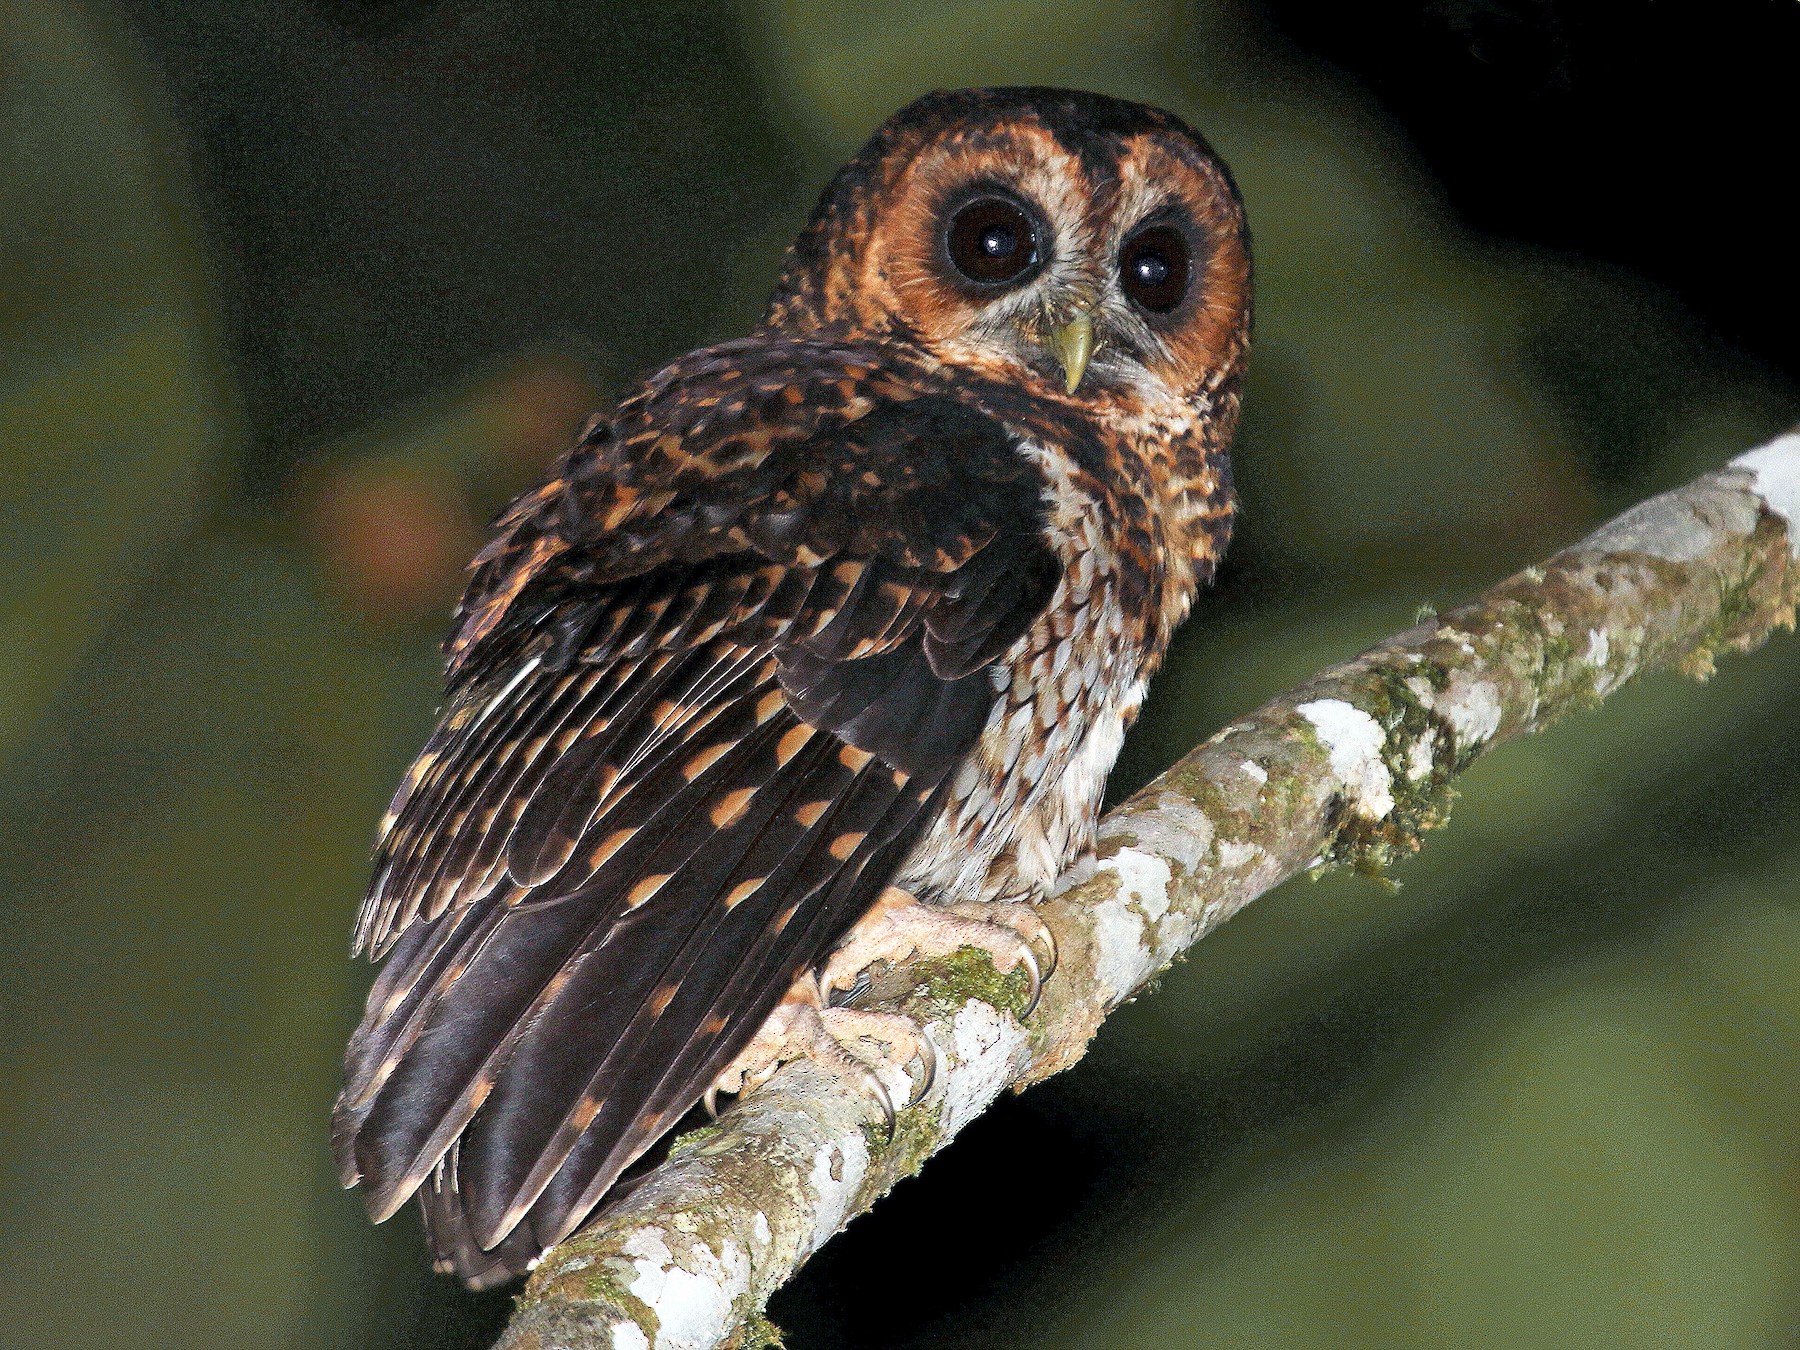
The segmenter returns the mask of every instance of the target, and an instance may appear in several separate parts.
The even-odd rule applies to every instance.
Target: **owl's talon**
[[[1028,984],[1026,994],[1026,1005],[1020,1016],[1020,1020],[1028,1019],[1036,1009],[1041,996],[1043,980],[1037,955],[1027,942],[1016,954],[1016,962],[1010,969],[1024,968],[1028,976]],[[1003,974],[1011,972],[1001,967],[997,956],[995,962],[996,968]]]
[[[947,956],[968,945],[986,952],[1001,975],[1023,967],[1029,978],[1025,1018],[1036,1009],[1045,975],[1035,948],[1041,944],[1049,955],[1053,971],[1056,952],[1054,936],[1029,904],[1014,902],[966,902],[941,906],[923,903],[891,886],[823,966],[819,982],[829,998],[836,1000],[838,989],[860,990],[869,983],[868,969],[878,962],[897,964],[915,956]]]
[[[1060,955],[1054,932],[1051,928],[1040,919],[1042,925],[1041,934],[1046,948],[1042,976],[1046,981],[1053,976],[1060,963]]]
[[[866,1077],[884,1117],[887,1143],[891,1143],[895,1137],[897,1129],[897,1113],[893,1105],[891,1096],[874,1071],[864,1066]]]
[[[846,1007],[854,1004],[873,984],[873,978],[869,971],[865,970],[858,974],[849,987],[836,990],[824,990],[824,1003],[829,1007]],[[821,988],[824,988],[821,974]]]
[[[819,1025],[821,1040],[813,1049],[811,1056],[816,1062],[838,1071],[841,1076],[858,1078],[875,1100],[883,1115],[887,1138],[891,1142],[896,1132],[897,1118],[892,1096],[876,1070],[858,1055],[848,1049],[840,1038],[833,1033],[828,1022],[821,1017]],[[838,1010],[826,1009],[827,1013]]]
[[[909,1108],[918,1105],[932,1089],[937,1080],[941,1064],[941,1053],[935,1043],[927,1036],[920,1037],[930,1051],[930,1055],[920,1054],[922,1080],[908,1104]]]
[[[718,1075],[702,1096],[702,1104],[717,1119],[717,1094],[740,1095],[768,1081],[783,1064],[805,1057],[843,1078],[855,1079],[871,1093],[881,1110],[891,1139],[898,1120],[892,1095],[880,1072],[850,1046],[851,1041],[866,1040],[887,1046],[894,1054],[880,1056],[906,1078],[911,1090],[906,1106],[916,1105],[936,1082],[939,1051],[918,1025],[903,1015],[828,1005],[816,973],[803,973],[744,1050]],[[917,1060],[923,1082],[915,1086],[910,1066]]]
[[[1042,979],[1036,954],[1028,949],[1021,958],[1020,964],[1025,967],[1029,975],[1026,1005],[1020,1020],[1028,1020],[1038,1005],[1042,990]]]
[[[935,1083],[939,1068],[940,1053],[936,1045],[916,1022],[901,1014],[829,1006],[821,1012],[826,1029],[841,1048],[856,1039],[872,1041],[886,1046],[894,1053],[881,1056],[885,1062],[897,1066],[907,1079],[911,1090],[906,1106],[910,1108],[921,1101]],[[915,1085],[911,1068],[914,1062],[919,1063],[922,1080]]]
[[[947,907],[950,912],[973,919],[1010,928],[1030,946],[1040,968],[1042,980],[1048,980],[1059,966],[1060,956],[1054,933],[1032,905],[1018,901],[976,902],[960,902]],[[1041,957],[1036,956],[1040,946],[1043,953]]]

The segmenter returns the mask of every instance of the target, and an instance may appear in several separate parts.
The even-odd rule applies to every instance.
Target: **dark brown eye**
[[[1037,232],[1029,215],[1017,204],[995,196],[977,199],[962,208],[952,218],[946,234],[946,248],[952,265],[968,280],[987,286],[1015,282],[1030,270],[1039,259]]]
[[[1168,313],[1181,303],[1187,291],[1190,274],[1189,249],[1184,235],[1171,225],[1158,225],[1143,230],[1127,241],[1120,254],[1120,281],[1126,296],[1141,308],[1156,314]]]

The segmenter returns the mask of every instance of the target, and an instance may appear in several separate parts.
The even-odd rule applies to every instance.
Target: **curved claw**
[[[888,1141],[892,1143],[897,1127],[897,1115],[891,1095],[877,1072],[859,1055],[839,1044],[837,1053],[861,1071],[861,1075],[871,1090],[874,1097],[883,1114]]]
[[[1020,1020],[1028,1020],[1040,1002],[1043,983],[1054,974],[1060,963],[1060,955],[1054,932],[1043,920],[1035,916],[1035,930],[1030,937],[1020,934],[1026,951],[1021,963],[1026,965],[1031,976],[1027,1004]],[[1042,939],[1043,953],[1040,957],[1038,938]]]
[[[909,1109],[919,1104],[931,1090],[937,1080],[941,1065],[941,1052],[934,1041],[927,1035],[922,1034],[920,1039],[928,1050],[922,1050],[917,1057],[920,1061],[923,1074],[922,1080],[914,1092],[907,1105]]]
[[[708,1086],[702,1097],[702,1104],[711,1120],[717,1121],[719,1117],[719,1111],[717,1101],[719,1090],[718,1085],[715,1083]]]
[[[847,987],[833,990],[825,990],[821,983],[825,1006],[834,1007],[849,1007],[873,985],[873,977],[870,971],[866,969],[858,972],[852,984]]]
[[[1046,956],[1048,961],[1042,972],[1042,978],[1047,980],[1054,974],[1060,963],[1060,954],[1054,932],[1048,924],[1042,924],[1042,932],[1047,948]]]
[[[1036,1008],[1041,997],[1043,976],[1040,972],[1037,956],[1027,943],[1021,954],[1020,963],[1028,972],[1029,978],[1026,1007],[1021,1015],[1020,1021],[1028,1020]]]
[[[897,1126],[897,1115],[890,1095],[878,1074],[865,1066],[865,1073],[873,1089],[873,1094],[883,1113],[886,1130],[887,1140],[890,1144],[895,1137]]]

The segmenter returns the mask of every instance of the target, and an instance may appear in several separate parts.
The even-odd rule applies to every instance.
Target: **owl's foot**
[[[815,973],[808,971],[800,977],[747,1046],[715,1080],[703,1096],[705,1108],[716,1117],[718,1093],[739,1095],[768,1081],[782,1065],[804,1057],[871,1093],[878,1100],[891,1132],[896,1118],[892,1097],[877,1064],[904,1078],[910,1087],[907,1106],[916,1104],[933,1085],[938,1067],[938,1050],[913,1020],[902,1015],[827,1005]],[[866,1051],[849,1047],[863,1042],[884,1048]],[[914,1084],[913,1063],[920,1064],[920,1079]]]
[[[1030,905],[1016,902],[965,902],[948,905],[923,904],[899,888],[890,887],[824,965],[819,982],[828,999],[835,991],[862,988],[865,971],[878,962],[896,964],[916,956],[947,956],[967,946],[986,952],[1001,975],[1023,967],[1030,977],[1027,1017],[1036,1006],[1043,978],[1055,969],[1057,952],[1052,933]]]

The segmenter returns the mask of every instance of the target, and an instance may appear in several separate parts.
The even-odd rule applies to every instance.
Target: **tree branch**
[[[803,1061],[788,1066],[709,1127],[686,1135],[642,1184],[546,1257],[524,1290],[501,1350],[703,1350],[757,1332],[766,1300],[821,1245],[973,1120],[1006,1088],[1020,1089],[1076,1062],[1104,1017],[1216,925],[1295,872],[1339,862],[1375,871],[1418,847],[1421,831],[1443,822],[1452,779],[1489,748],[1598,702],[1641,671],[1669,665],[1703,678],[1719,649],[1751,650],[1777,626],[1792,628],[1800,589],[1800,430],[1682,488],[1642,503],[1568,550],[1322,674],[1218,733],[1109,815],[1100,827],[1098,861],[1079,868],[1040,910],[1059,942],[1060,965],[1028,1020],[1024,975],[1003,978],[976,952],[905,966],[877,983],[872,1002],[919,1018],[941,1056],[935,1084],[920,1102],[900,1112],[891,1138],[878,1103]],[[911,1089],[891,1070],[894,1099],[905,1102]]]

